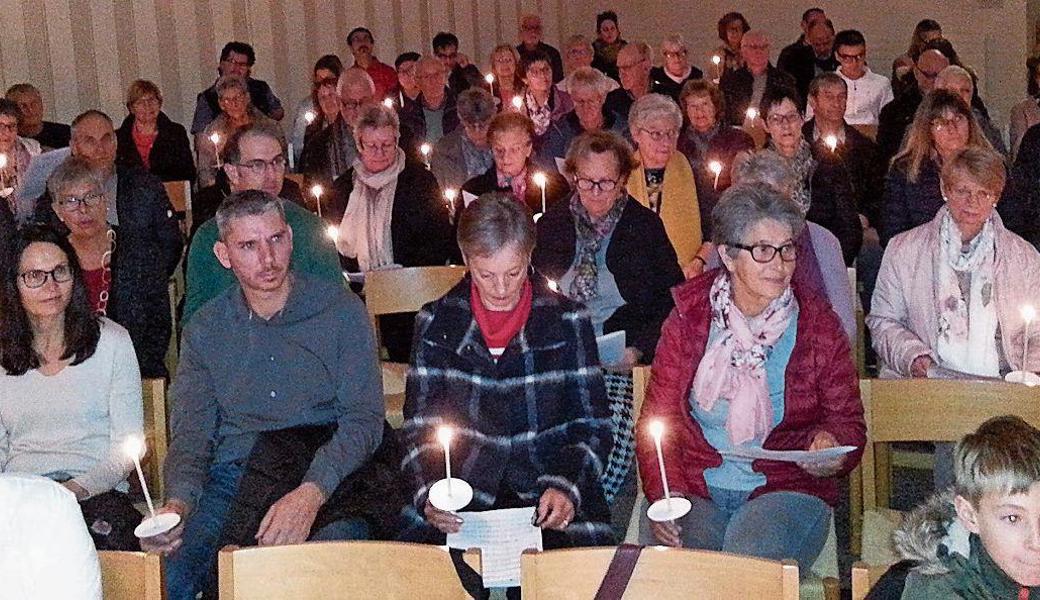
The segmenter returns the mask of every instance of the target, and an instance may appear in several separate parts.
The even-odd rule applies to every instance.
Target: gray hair
[[[684,37],[680,34],[669,34],[663,38],[662,43],[662,50],[664,45],[669,43],[677,45],[683,49],[688,49]]]
[[[958,78],[970,82],[974,88],[974,80],[970,72],[962,67],[957,65],[950,65],[941,70],[937,76],[935,82],[936,88],[944,88],[945,84]]]
[[[458,95],[456,107],[459,118],[463,123],[470,124],[488,123],[496,114],[496,106],[490,92],[482,87],[473,86]]]
[[[215,219],[221,241],[226,241],[232,222],[236,219],[248,216],[263,216],[273,211],[278,214],[282,221],[286,221],[282,199],[261,190],[244,190],[232,193],[224,199],[216,212]]]
[[[798,237],[806,223],[801,210],[789,197],[769,186],[751,185],[745,183],[731,187],[723,193],[712,212],[713,228],[713,240],[716,245],[727,245],[730,256],[734,258],[739,250],[730,244],[747,244],[746,236],[748,231],[760,222],[767,219],[774,220],[789,226],[793,237]]]
[[[248,102],[249,98],[250,100],[248,87],[245,81],[239,78],[230,76],[222,76],[217,81],[214,88],[219,99],[221,97],[227,92],[233,90],[240,90],[246,97]]]
[[[569,77],[568,87],[572,94],[579,88],[590,89],[605,97],[609,91],[611,80],[601,72],[591,67],[580,67],[573,72]]]
[[[593,48],[592,44],[587,37],[581,34],[574,34],[567,38],[564,48],[565,51],[577,47],[583,47],[593,52]]]
[[[337,94],[342,95],[344,89],[349,85],[356,85],[365,86],[369,92],[369,97],[374,97],[376,90],[374,82],[370,75],[365,71],[358,67],[351,67],[343,70],[337,81]]]
[[[490,192],[482,195],[463,210],[458,223],[457,241],[464,257],[490,257],[509,244],[517,244],[522,254],[529,256],[534,249],[536,238],[535,226],[529,209],[506,193],[500,192]]]
[[[958,442],[954,452],[955,493],[967,500],[977,509],[984,493],[1011,494],[1026,493],[1034,483],[1040,482],[1040,431],[1017,416],[999,416],[988,420]]]
[[[765,185],[783,194],[790,196],[800,185],[797,175],[787,163],[774,152],[757,152],[741,158],[735,158],[731,176],[734,185]]]
[[[363,106],[360,110],[355,128],[355,136],[359,139],[363,130],[378,129],[384,127],[390,127],[394,132],[395,138],[399,138],[400,121],[395,109],[386,106],[381,103],[374,103]]]
[[[88,184],[94,187],[98,192],[102,192],[104,188],[104,178],[85,158],[70,155],[58,165],[47,179],[47,190],[53,203],[57,202],[67,188],[83,184]]]
[[[633,131],[651,122],[659,120],[668,120],[677,131],[682,127],[683,117],[681,110],[671,97],[655,93],[644,95],[633,103],[628,116],[630,127]]]
[[[627,43],[622,49],[627,48],[632,48],[633,51],[637,51],[640,57],[644,60],[653,62],[653,51],[650,45],[644,41],[638,40]]]

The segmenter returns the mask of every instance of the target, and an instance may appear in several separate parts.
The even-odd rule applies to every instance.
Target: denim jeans
[[[748,492],[712,489],[712,499],[693,497],[691,511],[677,522],[681,528],[682,547],[726,552],[775,560],[793,559],[798,562],[801,570],[806,573],[822,551],[830,529],[831,509],[824,501],[814,496],[793,492],[772,492],[748,500]],[[644,544],[659,544],[650,529],[644,506],[640,527],[640,542]]]
[[[215,589],[216,561],[220,537],[245,467],[238,463],[219,463],[211,467],[209,477],[195,508],[186,519],[180,548],[165,559],[165,568],[167,600],[195,600],[197,594],[205,588]],[[362,520],[348,520],[331,523],[313,535],[311,539],[324,541],[368,538],[368,527]]]

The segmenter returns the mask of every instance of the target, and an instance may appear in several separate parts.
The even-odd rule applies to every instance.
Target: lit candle
[[[290,172],[295,171],[295,162],[294,147],[292,141],[287,144],[287,151],[288,167]]]
[[[432,151],[432,146],[428,143],[425,142],[421,144],[419,149],[426,167],[429,168],[430,166],[430,162],[429,158]]]
[[[451,427],[443,426],[438,429],[437,436],[444,449],[444,454],[448,495],[452,496],[452,482],[450,454],[450,447],[453,436],[453,431]]]
[[[556,293],[559,293],[559,288],[558,284],[555,280],[549,279],[547,282],[547,287],[548,285],[549,289]]]
[[[316,119],[316,115],[314,111],[309,110],[304,113],[304,118],[308,125],[313,124]]]
[[[326,229],[326,235],[335,243],[338,239],[338,229],[336,226],[329,224]]]
[[[132,435],[125,440],[124,445],[124,451],[132,458],[146,502],[149,512],[150,517],[154,518],[156,516],[152,499],[149,492],[141,467],[140,460],[144,453],[145,449],[144,441],[138,436]]]
[[[0,169],[4,169],[7,167],[8,163],[8,158],[7,154],[3,153],[0,153]]]
[[[394,107],[394,103],[392,98],[388,97],[383,100],[383,105],[388,108],[392,108]]]
[[[661,442],[664,430],[664,426],[661,421],[656,420],[650,423],[649,428],[651,434],[654,440],[664,493],[665,500],[670,502],[671,498],[665,467]]]
[[[512,106],[518,111],[523,108],[523,99],[518,95],[512,98]]]
[[[444,190],[443,194],[450,214],[453,212],[454,202],[457,197],[457,191],[453,188],[448,188]]]
[[[1023,350],[1023,360],[1022,362],[1021,371],[1029,371],[1028,366],[1028,358],[1029,330],[1031,322],[1036,316],[1035,308],[1031,305],[1025,305],[1020,308],[1020,313],[1024,321]]]
[[[209,139],[212,143],[214,147],[214,151],[216,155],[216,167],[219,168],[222,166],[220,155],[220,149],[219,145],[221,140],[221,135],[217,132],[213,132],[209,137]]]
[[[721,68],[722,58],[718,54],[712,56],[712,62],[715,67],[716,75],[716,82],[720,81],[721,75]]]
[[[404,99],[403,90],[399,90],[399,103],[402,108],[403,108],[404,104]]]
[[[532,177],[534,183],[540,188],[541,194],[541,211],[543,215],[546,211],[546,193],[547,177],[545,173],[538,171]]]
[[[723,166],[722,163],[716,160],[711,160],[708,165],[708,169],[714,174],[714,184],[713,189],[717,190],[719,178],[723,170]]]
[[[321,197],[323,193],[323,188],[320,184],[316,184],[311,187],[310,192],[315,198],[316,203],[317,207],[317,214],[320,220],[322,218]]]
[[[754,107],[749,107],[746,112],[746,116],[748,120],[752,122],[752,125],[754,125],[754,121],[759,117],[759,111]]]
[[[838,139],[834,134],[828,135],[824,138],[825,145],[829,148],[832,153],[836,152],[838,144]]]
[[[495,77],[492,73],[488,72],[484,77],[484,79],[490,88],[488,89],[493,91],[493,85]]]

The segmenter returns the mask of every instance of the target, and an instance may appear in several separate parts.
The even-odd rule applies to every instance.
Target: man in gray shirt
[[[169,499],[161,511],[179,513],[183,523],[169,533],[142,540],[142,548],[166,554],[166,586],[169,600],[191,599],[206,585],[246,460],[259,433],[303,425],[336,424],[335,434],[315,454],[300,485],[269,507],[255,536],[260,546],[306,542],[318,511],[341,482],[370,459],[380,443],[385,414],[374,335],[361,301],[344,287],[294,273],[290,267],[293,235],[279,199],[258,189],[232,193],[216,213],[219,238],[212,248],[223,266],[233,271],[239,283],[200,308],[185,330],[178,372],[171,389],[171,444],[163,472]],[[320,530],[313,537],[328,538]]]

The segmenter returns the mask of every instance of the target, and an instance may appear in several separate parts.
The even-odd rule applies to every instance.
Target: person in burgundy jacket
[[[839,478],[856,466],[866,440],[858,380],[849,345],[838,318],[824,298],[790,284],[798,255],[794,240],[806,224],[800,210],[788,197],[768,187],[744,185],[729,188],[713,211],[714,239],[723,265],[672,289],[676,306],[664,324],[653,365],[648,393],[637,428],[637,453],[645,494],[651,503],[664,496],[650,424],[659,421],[664,427],[662,448],[671,494],[689,498],[693,509],[677,521],[658,523],[642,518],[640,542],[729,552],[778,560],[792,557],[805,569],[815,561],[828,536],[833,505],[837,502]],[[729,454],[735,450],[819,450],[837,446],[854,446],[854,452],[811,464],[743,459]]]

